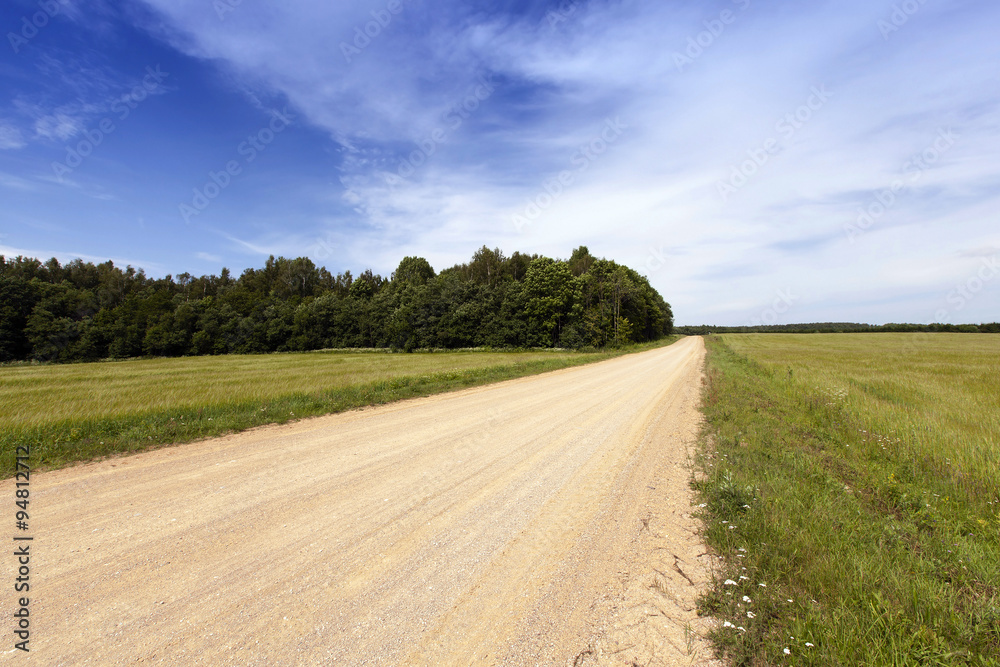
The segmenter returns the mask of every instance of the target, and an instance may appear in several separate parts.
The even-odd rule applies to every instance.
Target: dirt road
[[[707,649],[685,626],[701,627],[693,609],[696,587],[706,576],[690,510],[686,456],[697,428],[703,342],[690,337],[666,348],[476,389],[293,423],[32,477],[31,654],[13,650],[12,634],[0,648],[0,662],[63,665],[147,663],[225,665],[436,665],[695,664]],[[14,581],[13,557],[3,558],[4,582]],[[13,480],[7,480],[0,497],[13,497]]]

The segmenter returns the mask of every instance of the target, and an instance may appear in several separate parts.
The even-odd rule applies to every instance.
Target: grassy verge
[[[720,654],[736,665],[1000,665],[1000,400],[997,389],[1000,337],[935,335],[916,344],[904,334],[882,338],[847,334],[838,336],[710,336],[706,396],[706,447],[695,486],[701,497],[707,542],[721,558],[714,587],[702,598],[700,610],[721,620],[712,638]]]
[[[598,353],[550,352],[473,352],[421,354],[385,354],[332,352],[141,360],[57,366],[6,367],[0,377],[0,456],[12,462],[16,445],[31,445],[33,469],[49,469],[84,461],[235,432],[265,424],[278,423],[505,380],[593,362],[669,344],[678,339],[674,337],[653,343]],[[3,478],[14,474],[5,466]]]

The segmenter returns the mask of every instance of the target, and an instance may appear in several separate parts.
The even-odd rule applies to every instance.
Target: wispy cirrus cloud
[[[6,105],[0,104],[0,112],[6,117],[0,124],[0,147],[22,148],[31,141],[65,142],[76,137],[101,117],[111,114],[117,115],[127,97],[141,86],[145,72],[140,67],[126,73],[103,61],[100,56],[93,53],[72,53],[61,47],[42,48],[33,65],[32,86],[23,88],[15,93]],[[142,96],[166,94],[170,89],[170,85],[161,85],[152,90],[146,89]]]
[[[4,121],[0,121],[0,150],[9,150],[18,149],[23,147],[27,144],[22,134],[21,130],[17,127]]]
[[[64,141],[77,135],[83,130],[85,123],[85,116],[77,114],[72,115],[59,111],[42,115],[35,120],[33,128],[35,135],[47,139]]]
[[[35,183],[16,175],[0,172],[0,187],[17,190],[28,191],[35,191],[37,188]]]
[[[118,19],[194,63],[184,83],[205,80],[262,113],[288,105],[297,118],[295,127],[239,176],[199,222],[221,245],[199,248],[213,258],[308,254],[340,268],[390,270],[403,254],[422,254],[439,268],[464,259],[480,244],[565,256],[578,244],[647,271],[683,321],[744,322],[770,303],[775,291],[794,284],[800,295],[789,316],[798,319],[914,319],[924,311],[913,305],[972,267],[970,249],[994,247],[1000,143],[1000,98],[993,73],[1000,51],[992,29],[1000,10],[984,0],[926,4],[886,39],[879,25],[892,11],[892,0],[785,5],[748,0],[697,3],[627,2],[533,3],[529,6],[407,0],[389,17],[384,0],[332,4],[310,0],[280,6],[253,0],[227,4],[224,15],[202,0],[135,0],[120,11],[103,2],[91,23],[75,18],[88,34],[116,35]],[[127,86],[122,61],[109,64],[81,49],[54,50],[37,65],[62,93],[20,92],[1,112],[12,149],[62,142],[101,114],[101,106]],[[163,118],[155,130],[166,137],[135,170],[150,182],[182,181],[154,193],[176,225],[176,205],[231,157],[242,136],[222,134],[228,123],[253,132],[260,120],[239,116],[231,122],[178,85],[177,124]],[[898,178],[906,181],[890,208],[852,244],[843,229]],[[921,157],[943,130],[959,137],[933,162]],[[513,218],[538,200],[546,202],[530,225],[518,227]],[[608,121],[624,127],[614,142],[600,142]],[[878,293],[846,313],[850,294]],[[191,163],[179,155],[203,150],[205,157]],[[974,306],[988,312],[989,298],[978,298]],[[915,158],[926,163],[912,179]]]

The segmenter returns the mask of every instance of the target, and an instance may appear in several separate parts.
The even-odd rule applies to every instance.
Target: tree
[[[631,342],[632,338],[632,325],[628,318],[616,316],[614,330],[614,343],[617,347]]]
[[[153,280],[132,267],[119,268],[109,261],[97,265],[77,259],[62,266],[57,259],[0,258],[0,361],[26,360],[69,361],[108,357],[163,356],[305,350],[327,347],[393,347],[408,350],[420,347],[519,346],[601,346],[653,339],[671,331],[673,323],[669,306],[643,276],[610,260],[597,259],[582,245],[565,261],[515,252],[508,258],[497,248],[480,247],[468,264],[458,264],[437,274],[424,257],[404,257],[388,281],[367,269],[355,279],[349,271],[335,275],[306,258],[269,257],[261,269],[248,268],[235,280],[225,267],[218,276],[182,273]]]
[[[591,255],[587,246],[580,246],[574,250],[570,258],[567,262],[573,275],[579,277],[587,272],[596,259]]]
[[[0,362],[19,360],[27,357],[32,347],[25,330],[30,316],[37,300],[33,284],[20,276],[6,275],[2,272],[4,258],[0,255]]]
[[[352,298],[364,300],[371,299],[382,287],[385,282],[383,278],[375,274],[369,269],[368,269],[352,282],[349,289],[349,294]]]
[[[543,257],[533,261],[528,268],[524,283],[525,310],[529,319],[529,345],[555,346],[573,304],[575,293],[573,277],[566,263]]]
[[[507,259],[499,248],[491,250],[485,245],[475,252],[469,266],[470,277],[472,281],[491,287],[506,277]]]
[[[402,287],[408,285],[423,285],[435,276],[435,272],[426,259],[418,257],[405,257],[400,263],[391,277],[391,282],[395,285]]]

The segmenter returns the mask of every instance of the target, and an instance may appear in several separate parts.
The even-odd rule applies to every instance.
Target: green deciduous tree
[[[567,263],[543,257],[535,260],[529,265],[524,282],[524,307],[528,318],[529,344],[541,346],[555,346],[558,342],[562,326],[566,324],[576,296],[577,286]]]
[[[248,268],[235,280],[226,268],[217,276],[185,273],[151,280],[142,270],[105,263],[42,261],[32,258],[0,259],[0,362],[27,359],[66,361],[116,357],[268,352],[336,347],[450,348],[480,346],[605,346],[652,339],[670,332],[673,321],[669,306],[642,275],[612,261],[596,258],[582,245],[565,261],[515,252],[509,256],[483,245],[468,262],[436,272],[425,258],[405,256],[388,280],[368,269],[354,278],[349,270],[335,275],[306,258],[269,257],[261,269]]]

